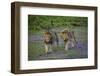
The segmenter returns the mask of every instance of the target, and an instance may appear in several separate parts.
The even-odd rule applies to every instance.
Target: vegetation
[[[35,15],[28,15],[28,28],[29,32],[30,32],[34,31],[32,32],[36,31],[34,32],[42,30],[46,30],[58,27],[67,27],[80,26],[87,26],[87,20],[88,22],[87,17],[80,17],[66,16],[49,16]]]

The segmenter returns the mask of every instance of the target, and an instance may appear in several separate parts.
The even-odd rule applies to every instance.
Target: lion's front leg
[[[49,50],[49,48],[48,44],[45,44],[45,53],[46,55]]]
[[[52,45],[50,44],[45,44],[45,54],[51,53],[52,51]]]
[[[49,44],[49,51],[47,52],[52,52],[52,44]]]
[[[69,48],[69,44],[71,43],[69,39],[65,44],[65,50],[67,51]]]

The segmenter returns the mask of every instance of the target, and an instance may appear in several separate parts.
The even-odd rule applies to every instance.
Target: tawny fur
[[[73,31],[64,30],[60,32],[60,36],[63,40],[64,42],[65,50],[68,50],[69,48],[70,47],[74,47],[76,42],[75,38],[74,33]],[[71,46],[69,46],[69,45],[70,45]]]
[[[45,48],[45,53],[52,52],[52,45],[53,41],[52,38],[53,40],[52,34],[48,31],[46,32],[44,32],[44,37],[43,35]]]

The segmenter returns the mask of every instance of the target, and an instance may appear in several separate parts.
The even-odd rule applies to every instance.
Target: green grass
[[[80,52],[78,50],[76,53],[76,50],[68,50],[66,53],[67,56],[69,57],[73,57],[80,56]]]
[[[44,45],[39,42],[29,42],[28,49],[28,56],[29,60],[36,59],[39,55],[44,54],[45,50],[44,52]]]
[[[37,58],[39,56],[44,54],[45,52],[44,44],[41,42],[29,42],[28,49],[28,56],[29,60],[33,60]],[[52,47],[53,51],[57,52],[55,51],[64,51],[64,46],[54,46]]]

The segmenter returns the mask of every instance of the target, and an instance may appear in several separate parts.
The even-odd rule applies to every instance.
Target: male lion
[[[60,33],[60,36],[63,40],[64,42],[65,50],[69,50],[67,49],[74,47],[76,43],[75,34],[74,36],[74,31],[70,31],[66,29],[64,31],[63,29]]]
[[[53,51],[52,49],[52,45],[53,45],[55,41],[58,46],[58,40],[57,33],[53,31],[45,31],[44,34],[43,39],[45,46],[45,52],[46,54]]]

